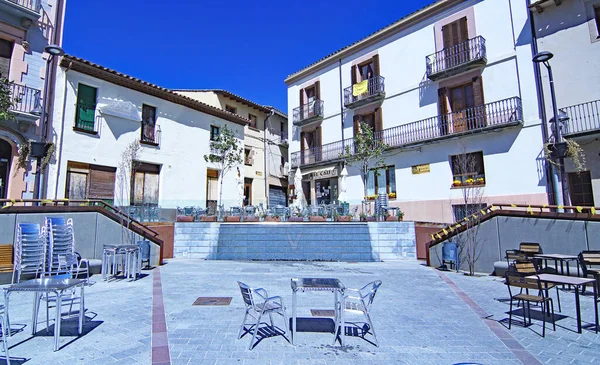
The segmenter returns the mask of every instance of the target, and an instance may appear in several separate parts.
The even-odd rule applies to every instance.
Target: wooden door
[[[450,104],[452,111],[452,116],[453,132],[461,132],[471,128],[468,127],[469,122],[469,108],[474,107],[474,100],[473,87],[472,83],[470,83],[450,89]]]
[[[470,51],[468,43],[468,31],[467,18],[464,17],[456,21],[442,27],[442,32],[444,48],[445,66],[447,68],[451,68],[466,62],[470,59]]]
[[[244,199],[243,204],[244,202],[243,206],[252,205],[252,183],[247,181],[245,181],[244,186]]]

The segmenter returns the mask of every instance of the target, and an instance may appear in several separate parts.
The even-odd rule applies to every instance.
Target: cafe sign
[[[430,164],[420,164],[422,165],[418,165],[412,166],[412,174],[416,174],[429,173],[430,171]]]
[[[309,181],[323,179],[336,177],[339,175],[338,171],[339,170],[335,167],[327,169],[326,169],[310,172],[303,174],[302,179],[304,181]]]

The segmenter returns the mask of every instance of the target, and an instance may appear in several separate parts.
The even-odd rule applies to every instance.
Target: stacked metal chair
[[[46,217],[45,221],[45,225],[47,232],[46,265],[45,275],[49,276],[66,273],[64,268],[59,262],[59,256],[70,256],[74,254],[74,235],[72,218],[65,221],[65,219],[61,217]],[[68,273],[71,273],[71,268],[69,268]]]
[[[36,276],[43,274],[45,269],[46,239],[47,234],[46,227],[42,227],[38,224],[30,223],[18,223],[17,228],[16,241],[14,259],[14,269],[11,283],[19,282],[22,274],[32,274]]]

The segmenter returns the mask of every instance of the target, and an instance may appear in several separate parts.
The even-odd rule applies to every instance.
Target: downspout
[[[268,152],[268,148],[269,144],[267,142],[267,125],[270,121],[269,122],[270,117],[275,113],[271,109],[269,115],[265,118],[264,123],[263,133],[264,153],[264,159],[265,181],[265,191],[266,207],[268,208],[270,207],[269,203],[269,186],[268,181],[269,177],[268,160],[267,156]]]
[[[547,119],[545,107],[545,100],[542,85],[542,80],[540,66],[538,63],[533,62],[536,87],[536,91],[538,102],[538,112],[541,120],[542,138],[544,145],[548,140],[548,132]],[[555,198],[552,193],[554,190],[554,184],[551,177],[552,173],[550,170],[550,166],[548,162],[544,160],[544,169],[546,177],[546,192],[549,204],[551,205],[555,204]],[[526,0],[526,5],[528,9],[528,18],[530,22],[531,40],[532,55],[538,54],[538,50],[536,32],[534,21],[533,11],[529,8],[530,4],[530,0]]]
[[[344,152],[345,150],[344,127],[344,123],[343,102],[343,94],[342,73],[342,61],[340,57],[338,65],[339,75],[339,79],[340,101],[340,114],[341,128],[342,148]]]

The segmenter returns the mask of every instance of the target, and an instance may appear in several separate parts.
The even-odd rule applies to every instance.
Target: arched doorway
[[[8,181],[10,174],[10,166],[12,159],[12,146],[6,141],[0,138],[0,198],[4,199],[8,197]]]

